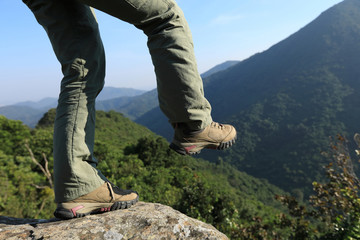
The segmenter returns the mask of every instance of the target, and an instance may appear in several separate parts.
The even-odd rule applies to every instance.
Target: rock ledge
[[[82,218],[69,220],[65,221],[57,219],[44,220],[30,219],[21,219],[5,217],[0,216],[0,239],[16,240],[19,239],[70,239],[74,240],[87,239],[108,239],[121,240],[132,239],[136,240],[147,239],[176,239],[227,240],[228,238],[223,234],[210,225],[189,217],[169,207],[160,204],[139,202],[134,206],[126,210],[120,210],[96,215],[92,215]]]

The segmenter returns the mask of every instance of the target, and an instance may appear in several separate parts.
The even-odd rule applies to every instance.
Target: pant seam
[[[79,110],[80,103],[80,99],[83,88],[84,88],[85,82],[82,82],[81,87],[79,90],[78,97],[77,95],[78,99],[76,109],[76,113],[74,116],[74,121],[72,135],[71,152],[71,160],[73,163],[75,158],[74,155],[74,140],[77,123],[77,118]],[[80,73],[79,80],[82,80],[84,77],[85,73],[83,64],[81,64],[81,70],[78,72]],[[77,184],[79,184],[79,180],[77,175],[76,174],[72,174],[75,176]],[[80,59],[82,60],[81,56]]]

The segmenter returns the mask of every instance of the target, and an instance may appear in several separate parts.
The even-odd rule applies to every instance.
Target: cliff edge
[[[147,239],[181,239],[222,240],[229,239],[223,234],[210,225],[189,217],[169,207],[160,204],[139,202],[134,206],[129,209],[116,211],[69,220],[61,220],[54,218],[49,220],[37,219],[22,219],[0,216],[0,239],[16,240],[21,239],[69,239],[73,240],[88,239],[106,239],[121,240],[132,239],[136,240]]]

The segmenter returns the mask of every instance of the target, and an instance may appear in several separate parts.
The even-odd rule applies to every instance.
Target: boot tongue
[[[183,135],[192,136],[200,133],[205,129],[190,129],[186,123],[182,123],[178,122],[180,123],[173,123],[172,126],[174,127],[175,131],[183,132],[182,133]]]
[[[115,198],[115,194],[122,195],[127,195],[133,193],[137,193],[136,191],[130,190],[121,189],[117,186],[110,182],[109,182],[111,190],[110,189],[112,196],[112,198]]]

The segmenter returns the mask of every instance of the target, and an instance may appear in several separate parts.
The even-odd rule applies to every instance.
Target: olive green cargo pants
[[[160,107],[171,123],[186,123],[190,129],[202,129],[212,122],[210,114],[212,108],[204,96],[202,80],[199,75],[194,54],[191,34],[182,12],[174,0],[66,0],[23,0],[34,14],[38,22],[44,27],[52,44],[55,54],[61,64],[63,75],[57,109],[54,130],[54,166],[55,202],[69,201],[92,191],[101,185],[107,180],[96,167],[98,162],[93,155],[95,124],[95,99],[103,87],[105,74],[105,55],[96,20],[89,6],[96,8],[117,18],[132,24],[143,31],[148,37],[148,46],[155,69]]]

